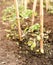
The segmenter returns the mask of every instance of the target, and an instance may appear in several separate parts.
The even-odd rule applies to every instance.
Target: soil
[[[4,8],[6,8],[7,6],[12,5],[13,2],[13,0],[12,1],[11,0],[9,1],[7,0],[5,2],[4,4],[2,0],[0,0],[0,65],[53,65],[53,15],[49,14],[45,11],[45,13],[44,13],[44,19],[45,21],[44,21],[44,25],[46,29],[48,29],[51,30],[51,33],[50,33],[50,39],[49,39],[49,42],[51,43],[51,47],[49,48],[49,53],[48,54],[44,54],[44,55],[43,54],[34,54],[34,53],[32,53],[31,51],[30,52],[27,52],[27,48],[26,47],[24,47],[17,45],[15,41],[9,40],[4,36],[8,33],[5,32],[5,29],[8,29],[8,23],[5,24],[2,23],[2,12]],[[39,21],[39,18],[36,18],[36,20],[35,21]],[[26,52],[27,52],[27,53]]]

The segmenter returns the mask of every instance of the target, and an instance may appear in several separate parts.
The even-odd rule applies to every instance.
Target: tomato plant
[[[36,10],[36,3],[35,2],[38,2],[36,0],[34,0],[34,2],[33,2],[33,9],[31,10],[31,9],[29,9],[27,7],[25,8],[25,6],[23,6],[23,4],[22,5],[17,6],[17,2],[16,2],[16,5],[17,7],[15,7],[15,5],[13,5],[6,8],[6,9],[3,10],[3,17],[2,18],[4,22],[7,22],[7,21],[11,23],[11,29],[10,30],[6,30],[8,33],[7,36],[9,39],[12,39],[15,40],[15,39],[19,39],[19,35],[22,37],[22,41],[26,39],[27,40],[27,43],[23,42],[29,46],[31,50],[34,50],[34,48],[37,48],[38,47],[39,49],[37,49],[41,51],[41,53],[44,53],[44,49],[43,49],[43,46],[44,44],[43,43],[45,43],[44,41],[47,40],[49,38],[49,35],[48,35],[49,33],[48,34],[46,30],[45,31],[43,26],[43,22],[45,22],[43,21],[43,16],[45,15],[43,14],[45,12],[43,11],[43,0],[40,0],[40,24],[37,23],[36,24],[34,24],[34,20],[36,15],[37,16],[38,15],[37,12],[34,11]],[[23,22],[25,23],[26,21],[25,20],[28,20],[29,17],[31,19],[32,18],[32,26],[29,26],[29,25],[25,27],[24,27],[24,29],[22,29],[21,25],[23,25],[21,23],[23,23]],[[17,29],[17,26],[18,26],[18,29]],[[22,31],[19,31],[22,30]],[[18,9],[17,8],[18,7]],[[25,10],[25,9],[27,9]],[[18,12],[18,11],[20,11]],[[16,13],[17,12],[17,14]],[[20,14],[18,15],[18,14]],[[18,19],[18,18],[20,18]],[[28,22],[30,22],[28,21]],[[19,29],[21,29],[19,30]],[[21,34],[20,33],[21,32]],[[23,34],[21,35],[21,34]],[[17,1],[17,0],[16,0]],[[26,3],[26,2],[25,2]],[[34,8],[35,8],[35,9]],[[17,9],[17,10],[16,10]],[[30,23],[31,24],[31,23]],[[19,32],[19,33],[18,32]],[[28,39],[28,40],[27,40]],[[40,48],[39,48],[40,47]]]

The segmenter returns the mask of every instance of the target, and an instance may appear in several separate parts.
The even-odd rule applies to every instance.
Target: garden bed
[[[29,50],[28,51],[28,47],[22,44],[24,41],[19,43],[21,43],[20,45],[15,44],[18,42],[16,41],[7,39],[6,36],[7,32],[6,34],[5,29],[8,29],[9,27],[9,25],[6,25],[9,23],[3,24],[2,22],[2,18],[1,20],[2,14],[2,12],[4,8],[12,4],[10,3],[9,2],[11,1],[7,2],[9,1],[4,2],[7,3],[8,2],[9,5],[4,4],[0,4],[1,5],[0,8],[0,13],[1,11],[0,16],[0,65],[53,65],[53,15],[52,14],[48,14],[45,10],[44,17],[44,27],[49,30],[51,30],[51,32],[49,36],[51,37],[49,39],[50,47],[46,49],[49,51],[49,52],[45,54],[36,54],[33,52]],[[39,18],[37,18],[36,17],[35,22],[39,22]],[[36,9],[39,11],[39,8]],[[12,3],[13,3],[13,2],[12,1]]]

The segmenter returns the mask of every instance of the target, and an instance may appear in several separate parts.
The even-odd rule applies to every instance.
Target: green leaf
[[[5,29],[5,31],[9,33],[10,31],[11,33],[11,30]]]
[[[9,38],[10,34],[7,34],[6,37]]]
[[[39,14],[36,12],[34,12],[34,16],[37,16]]]
[[[4,15],[2,18],[3,21],[6,21],[6,17]]]
[[[31,50],[32,50],[36,47],[36,43],[33,42],[32,46],[31,44]]]
[[[37,22],[36,24],[30,27],[29,30],[33,32],[33,31],[41,29],[40,28],[40,26]]]
[[[40,35],[37,35],[37,40],[40,41]]]
[[[27,45],[28,43],[28,46],[31,46],[33,43],[33,41],[28,41]]]
[[[31,50],[32,50],[36,47],[36,43],[34,38],[34,41],[28,41],[27,45],[28,43],[28,47],[29,45]]]
[[[24,19],[28,19],[27,18],[31,17],[32,13],[32,10],[28,9],[25,11],[23,10],[21,14],[20,12],[20,16]]]

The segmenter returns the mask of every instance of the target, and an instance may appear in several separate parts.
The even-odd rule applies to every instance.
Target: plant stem
[[[49,6],[49,0],[45,0],[46,4],[46,10],[48,10]]]
[[[18,27],[18,31],[20,42],[21,40],[21,29],[20,22],[19,11],[18,4],[17,0],[14,0],[16,9],[17,18],[17,22],[18,24],[17,23]]]
[[[37,0],[34,0],[33,6],[33,10],[32,19],[32,26],[34,23],[34,18],[35,20],[34,16],[35,10],[36,10]]]
[[[21,4],[23,7],[24,1],[24,0],[21,0]]]
[[[40,49],[41,53],[44,53],[43,44],[43,18],[44,14],[43,9],[43,0],[40,0],[40,38],[41,36],[40,43]]]
[[[24,2],[25,12],[27,9],[27,0],[24,0]]]

